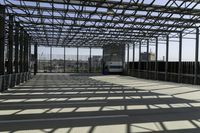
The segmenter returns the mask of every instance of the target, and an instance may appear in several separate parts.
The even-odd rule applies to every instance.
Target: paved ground
[[[84,76],[73,74],[68,74],[64,75],[60,74],[47,74],[45,75],[38,75],[33,79],[22,85],[14,88],[5,93],[0,95],[0,132],[22,132],[26,133],[30,132],[35,133],[48,133],[46,132],[55,133],[122,133],[145,133],[149,132],[168,133],[200,133],[200,103],[198,97],[199,86],[188,86],[177,84],[138,79],[134,78],[118,76]],[[196,95],[188,94],[196,92]]]

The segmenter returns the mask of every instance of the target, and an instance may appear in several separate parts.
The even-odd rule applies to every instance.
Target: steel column
[[[105,53],[104,46],[102,50],[102,57],[103,55],[102,59],[103,57],[102,62],[102,73],[105,74],[105,54],[104,56]]]
[[[127,75],[129,75],[129,44],[127,44]]]
[[[78,74],[79,71],[79,47],[77,47],[77,67],[76,70]]]
[[[139,77],[141,77],[141,48],[142,42],[140,40],[139,45],[139,62],[138,67]]]
[[[51,73],[53,68],[52,61],[52,45],[50,48],[50,69],[51,67],[50,71]]]
[[[27,35],[25,31],[24,32],[23,40],[24,48],[23,46],[24,50],[23,63],[24,67],[24,71],[25,73],[27,68],[26,59],[26,55],[27,57],[26,51],[26,47],[27,43],[26,45],[27,39]]]
[[[146,69],[146,78],[149,78],[149,40],[147,40],[147,56]]]
[[[196,40],[195,53],[195,67],[194,80],[194,84],[198,84],[197,80],[198,82],[198,73],[199,69],[198,66],[198,62],[199,56],[198,58],[199,54],[199,28],[196,28]]]
[[[169,35],[167,35],[166,38],[166,56],[165,69],[165,81],[169,80],[168,79],[168,66],[169,52]]]
[[[38,71],[38,46],[36,42],[34,45],[34,75],[36,75]]]
[[[28,66],[29,64],[28,68],[30,72],[31,70],[31,42],[32,38],[30,37],[29,36],[28,43],[29,48],[27,49],[29,49],[28,52],[29,56],[28,59]]]
[[[66,53],[66,47],[64,45],[64,73],[66,72],[65,68],[66,70],[66,56],[65,51]]]
[[[24,72],[24,65],[23,58],[24,54],[22,53],[24,53],[23,48],[24,47],[23,44],[24,46],[23,42],[24,36],[23,38],[24,34],[22,27],[20,30],[20,62],[19,60],[20,64],[20,71],[21,73]]]
[[[156,55],[155,60],[155,78],[157,81],[158,77],[158,38],[156,36],[156,40],[155,51],[155,57]]]
[[[133,77],[135,66],[134,68],[135,60],[135,42],[133,42],[133,57],[132,70],[132,75]]]
[[[12,74],[13,72],[13,40],[14,42],[13,37],[13,20],[14,22],[13,18],[14,19],[12,15],[10,15],[9,18],[9,26],[8,41],[8,63],[7,70],[8,74]]]
[[[182,70],[182,32],[181,31],[180,36],[179,40],[180,38],[179,43],[179,59],[178,72],[178,82],[180,83],[181,82]]]
[[[92,63],[91,52],[92,48],[90,46],[90,50],[89,61],[89,73],[91,73],[92,67]]]
[[[4,75],[5,71],[5,61],[4,57],[5,45],[5,6],[0,5],[0,75]]]
[[[24,72],[28,72],[28,35],[25,31],[24,36]]]
[[[15,62],[14,60],[15,64],[14,62],[15,66],[15,73],[18,73],[19,71],[19,27],[20,27],[18,22],[17,21],[15,28]]]

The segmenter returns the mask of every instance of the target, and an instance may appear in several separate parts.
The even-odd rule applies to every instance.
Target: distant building
[[[141,54],[141,61],[147,61],[147,57],[149,57],[149,61],[155,61],[156,58],[155,53],[149,52],[151,53],[144,52],[142,53]],[[148,56],[148,54],[149,54],[149,55]]]

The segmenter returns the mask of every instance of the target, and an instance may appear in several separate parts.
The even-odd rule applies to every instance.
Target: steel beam
[[[155,78],[157,81],[158,77],[158,38],[156,38],[155,52],[155,57],[156,55],[155,60]]]
[[[14,25],[13,20],[14,22],[13,18],[14,19],[12,15],[10,15],[9,18],[9,26],[8,41],[8,61],[7,72],[8,74],[12,74],[13,72],[13,40],[14,42],[13,37],[13,23]]]
[[[78,74],[79,70],[79,47],[77,47],[77,66],[76,71]]]
[[[142,42],[140,40],[139,45],[139,60],[138,69],[139,77],[141,77],[141,50]]]
[[[89,59],[89,73],[93,72],[92,71],[92,58],[91,54],[92,48],[90,46]]]
[[[127,75],[129,75],[129,44],[127,44]]]
[[[183,35],[182,37],[182,32],[181,31],[180,36],[179,40],[180,38],[179,43],[179,59],[178,72],[178,82],[181,83],[182,69],[182,42],[183,40],[182,39]]]
[[[36,75],[38,71],[38,44],[36,42],[34,45],[34,75]]]
[[[26,33],[24,33],[24,72],[28,72],[28,34]]]
[[[146,78],[149,78],[149,40],[147,40],[147,55],[146,68]]]
[[[66,71],[66,47],[64,45],[64,74]]]
[[[14,62],[15,66],[15,73],[18,73],[19,71],[19,28],[20,26],[18,22],[17,22],[15,26],[15,62],[14,60],[15,64]]]
[[[169,37],[167,34],[166,39],[166,56],[165,69],[165,81],[169,80],[168,79],[168,66],[169,52]]]
[[[194,84],[198,84],[197,80],[198,82],[198,73],[199,69],[198,65],[199,57],[198,58],[199,54],[199,28],[196,28],[196,40],[195,53],[195,67],[194,80]]]
[[[50,48],[50,71],[51,73],[53,68],[52,59],[52,45]]]
[[[32,39],[29,35],[28,44],[29,47],[28,50],[29,48],[28,53],[29,54],[28,61],[28,68],[30,72],[31,70],[31,41]]]
[[[133,42],[133,57],[132,70],[132,75],[133,77],[135,66],[134,68],[135,60],[135,42]]]
[[[19,60],[20,64],[20,71],[21,73],[24,72],[24,64],[23,60],[24,54],[24,32],[21,26],[20,31],[20,62]]]
[[[4,75],[5,73],[5,58],[4,60],[5,56],[4,58],[5,46],[5,6],[0,5],[0,75]]]

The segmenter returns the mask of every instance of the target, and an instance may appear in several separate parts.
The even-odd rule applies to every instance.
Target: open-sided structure
[[[159,79],[158,66],[158,44],[163,43],[167,45],[161,45],[166,48],[165,70],[162,74],[164,75],[164,79],[168,81],[169,75],[168,67],[169,51],[169,38],[179,38],[179,49],[177,50],[179,54],[177,73],[177,81],[181,82],[182,74],[182,38],[195,39],[195,59],[193,71],[191,75],[193,81],[197,85],[199,78],[199,62],[199,36],[200,14],[200,0],[116,0],[1,0],[0,5],[0,75],[29,72],[30,62],[31,44],[35,48],[34,52],[35,64],[35,74],[37,71],[37,46],[49,46],[72,47],[86,47],[90,48],[97,47],[101,48],[106,45],[115,44],[124,44],[133,48],[133,62],[135,62],[135,47],[138,47],[141,54],[141,46],[147,46],[147,53],[149,53],[149,46],[155,46],[155,53],[156,57],[154,63],[151,67],[151,73],[149,60],[146,61],[146,68],[145,73],[149,73],[153,74],[155,79]],[[137,70],[134,69],[135,65],[127,66],[128,72],[129,75],[132,68],[132,74],[139,72],[138,76],[141,76],[141,60],[139,59]],[[192,37],[186,37],[189,33]],[[8,54],[4,55],[6,49]],[[5,56],[9,58],[7,60]]]

